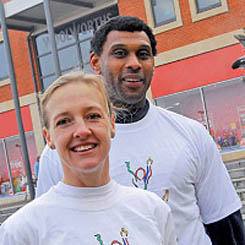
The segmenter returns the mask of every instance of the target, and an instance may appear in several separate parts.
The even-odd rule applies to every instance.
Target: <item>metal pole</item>
[[[200,88],[201,97],[202,101],[202,106],[203,106],[205,121],[206,119],[207,128],[210,134],[211,134],[211,130],[208,117],[206,102],[205,95],[203,89],[204,88]]]
[[[16,82],[16,78],[13,61],[11,50],[10,43],[5,17],[4,5],[3,4],[1,0],[0,3],[0,15],[1,25],[6,52],[6,56],[8,64],[9,69],[9,73],[13,98],[15,107],[17,122],[20,139],[21,146],[24,160],[24,164],[27,177],[27,181],[31,199],[34,199],[35,193],[32,177],[31,169],[29,159],[27,147],[24,130],[21,114],[20,106],[17,87]]]
[[[55,71],[56,77],[59,77],[61,74],[61,72],[59,60],[57,51],[57,47],[56,43],[54,30],[53,23],[52,15],[50,7],[50,2],[49,0],[45,0],[43,1],[44,7],[44,9],[46,20],[49,36],[49,37],[51,44],[51,50],[53,58],[54,65],[55,67]]]

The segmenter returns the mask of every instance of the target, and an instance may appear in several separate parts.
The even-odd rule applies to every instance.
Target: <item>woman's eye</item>
[[[101,115],[97,113],[91,113],[93,114],[89,114],[88,117],[89,120],[93,120],[101,118]]]
[[[69,119],[63,119],[59,120],[56,124],[56,126],[61,126],[67,124],[69,121]]]

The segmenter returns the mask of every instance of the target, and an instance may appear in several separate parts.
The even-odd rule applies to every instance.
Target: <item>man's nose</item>
[[[73,135],[75,137],[79,137],[83,138],[89,136],[91,134],[91,130],[89,126],[88,126],[84,120],[80,120],[76,123]]]
[[[141,69],[141,64],[139,60],[139,59],[136,54],[130,54],[128,57],[126,65],[127,68],[131,68],[132,70],[137,71],[137,70]]]

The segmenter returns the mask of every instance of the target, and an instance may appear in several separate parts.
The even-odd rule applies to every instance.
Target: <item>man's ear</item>
[[[95,53],[91,53],[90,58],[90,65],[95,72],[96,74],[101,75],[100,59],[100,56],[96,55]]]
[[[48,146],[52,149],[55,149],[55,146],[51,138],[51,136],[47,128],[45,126],[43,129],[43,133],[47,142]]]

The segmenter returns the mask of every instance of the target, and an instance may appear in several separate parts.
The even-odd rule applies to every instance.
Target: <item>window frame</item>
[[[145,9],[146,13],[147,21],[148,25],[152,28],[154,34],[162,33],[163,32],[183,26],[183,22],[182,21],[180,8],[178,0],[173,0],[174,8],[175,9],[176,21],[171,22],[166,24],[164,24],[161,26],[155,27],[154,24],[154,15],[152,7],[151,2],[150,0],[144,0]]]
[[[189,4],[191,13],[192,21],[194,22],[202,20],[210,17],[215,16],[219,14],[221,14],[229,11],[227,0],[219,0],[221,1],[221,5],[220,7],[216,7],[209,9],[205,11],[199,12],[198,11],[196,0],[189,0]]]
[[[10,79],[8,74],[8,77],[2,78],[0,78],[0,87],[5,86],[10,84]],[[0,44],[3,43],[4,39],[3,41],[3,36],[1,31],[0,34]]]
[[[57,48],[57,53],[59,56],[59,52],[66,49],[70,47],[75,47],[77,50],[78,60],[79,62],[76,67],[72,66],[64,69],[61,67],[60,66],[62,75],[63,74],[72,70],[81,69],[83,70],[85,66],[89,64],[89,61],[87,62],[84,61],[83,55],[81,51],[79,50],[81,46],[81,44],[91,40],[93,36],[82,39],[79,39],[78,33],[76,36],[75,42],[71,44],[67,44],[61,47]],[[44,57],[48,57],[50,55],[52,56],[52,54],[51,50],[45,52],[39,55],[38,52],[37,44],[36,40],[33,42],[35,43],[35,47],[36,57],[38,65],[40,79],[41,81],[42,91],[45,91],[47,88],[43,80],[50,77],[54,76],[56,74],[53,72],[45,74],[42,73],[42,68],[40,62],[40,58]],[[47,32],[43,32],[36,36],[35,35],[35,39],[46,33]],[[51,63],[52,61],[52,57],[51,58]]]

